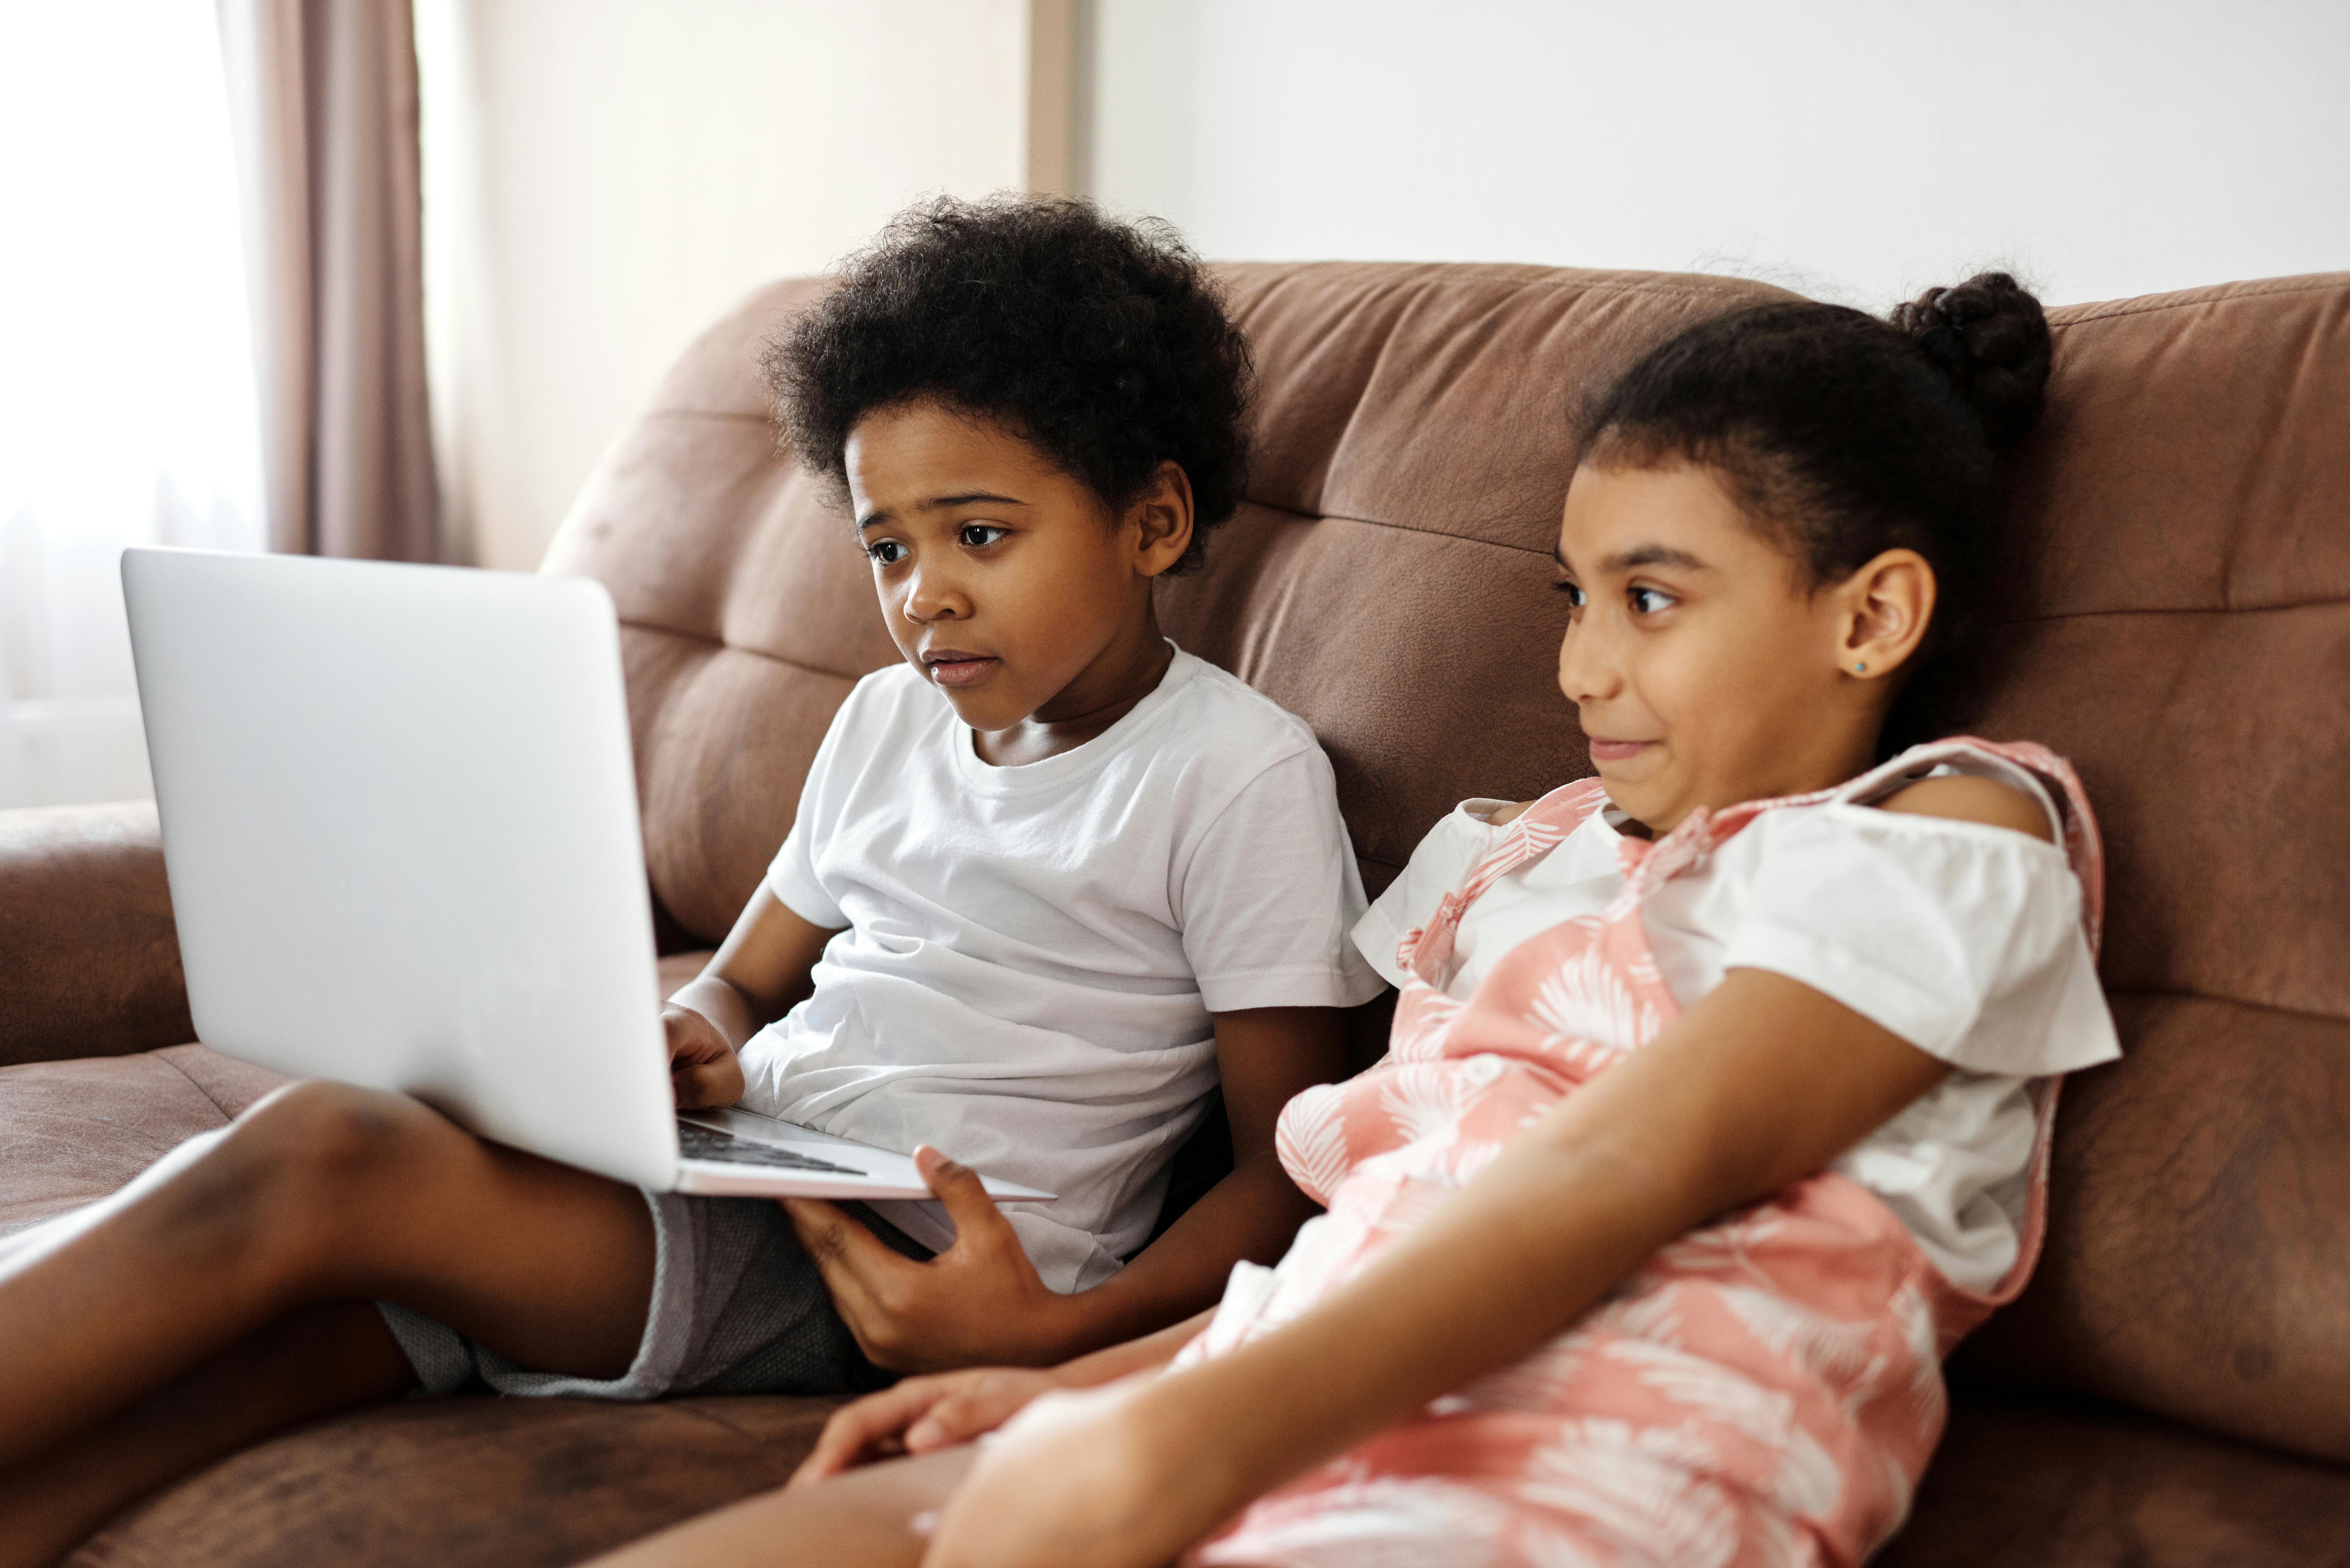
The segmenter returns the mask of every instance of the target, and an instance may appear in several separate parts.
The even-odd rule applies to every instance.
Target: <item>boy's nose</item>
[[[951,619],[968,618],[971,611],[969,599],[951,580],[941,576],[918,574],[910,584],[904,602],[903,612],[909,619],[923,623]]]

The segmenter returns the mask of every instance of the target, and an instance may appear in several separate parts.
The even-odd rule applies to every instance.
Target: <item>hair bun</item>
[[[1954,286],[1929,288],[1915,301],[1897,306],[1889,319],[1950,379],[1977,414],[1994,446],[2005,449],[2031,428],[2042,411],[2051,361],[2051,337],[2041,302],[2007,273],[1987,271]]]

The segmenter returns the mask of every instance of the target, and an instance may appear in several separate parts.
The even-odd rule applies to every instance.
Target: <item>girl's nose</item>
[[[1579,706],[1613,696],[1621,687],[1621,675],[1612,645],[1603,632],[1586,620],[1570,626],[1563,637],[1559,653],[1558,685],[1564,696]]]

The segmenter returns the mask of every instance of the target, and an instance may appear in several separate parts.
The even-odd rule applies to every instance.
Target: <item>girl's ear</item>
[[[1836,656],[1843,674],[1859,680],[1877,680],[1901,668],[1915,652],[1927,629],[1936,604],[1937,584],[1931,566],[1915,550],[1896,547],[1863,565],[1832,591],[1835,598]]]
[[[1193,535],[1193,499],[1187,473],[1177,462],[1164,461],[1140,494],[1128,506],[1123,523],[1138,529],[1136,565],[1139,576],[1154,577],[1171,568],[1187,552]]]

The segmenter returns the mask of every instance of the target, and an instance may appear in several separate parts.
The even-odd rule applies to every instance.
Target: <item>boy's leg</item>
[[[939,1509],[975,1460],[977,1449],[967,1446],[918,1458],[889,1461],[848,1472],[811,1488],[766,1492],[681,1524],[594,1561],[588,1568],[729,1568],[785,1562],[837,1568],[915,1568],[927,1542],[910,1526],[915,1516]]]
[[[632,1360],[646,1318],[654,1266],[651,1217],[639,1192],[613,1182],[477,1139],[413,1099],[323,1082],[281,1089],[224,1132],[195,1142],[117,1195],[40,1231],[38,1241],[0,1258],[0,1468],[22,1465],[90,1428],[308,1303],[390,1297],[430,1315],[528,1366],[592,1376],[618,1376]]]
[[[298,1308],[88,1431],[26,1463],[0,1470],[0,1568],[38,1568],[60,1558],[125,1507],[172,1480],[296,1423],[395,1397],[413,1383],[406,1359],[370,1302],[340,1302]]]

